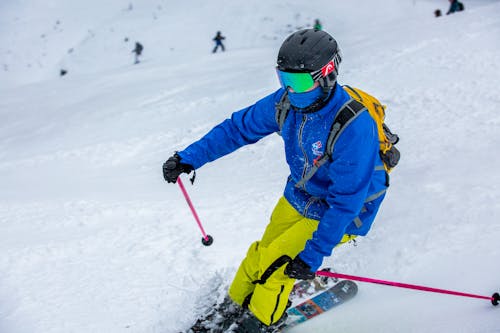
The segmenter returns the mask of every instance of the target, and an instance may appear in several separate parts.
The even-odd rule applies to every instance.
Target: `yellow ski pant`
[[[229,294],[233,301],[248,308],[260,321],[267,325],[271,325],[279,320],[286,309],[289,295],[293,288],[295,280],[284,274],[287,261],[281,260],[286,256],[293,259],[303,250],[308,239],[312,238],[313,232],[317,229],[319,221],[306,218],[294,209],[283,196],[278,202],[271,216],[271,220],[264,233],[261,240],[253,243],[249,248],[246,256],[242,262],[229,289]],[[341,243],[347,242],[356,236],[345,235]],[[269,275],[265,281],[263,276]]]

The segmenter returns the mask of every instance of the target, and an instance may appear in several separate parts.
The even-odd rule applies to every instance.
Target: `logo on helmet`
[[[333,60],[323,66],[321,70],[322,72],[323,77],[325,77],[329,74],[333,72],[335,69],[335,64]]]

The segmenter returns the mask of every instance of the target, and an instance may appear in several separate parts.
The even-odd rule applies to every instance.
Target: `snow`
[[[280,138],[276,134],[199,169],[194,187],[184,180],[204,227],[216,240],[209,248],[201,244],[201,234],[177,185],[164,183],[160,166],[173,152],[187,146],[229,115],[278,88],[273,66],[280,43],[294,29],[312,24],[316,17],[338,41],[344,54],[339,81],[371,92],[388,105],[387,123],[401,136],[402,161],[391,175],[391,187],[371,232],[354,245],[339,247],[323,264],[343,273],[459,291],[488,296],[499,291],[500,171],[500,89],[500,1],[468,0],[465,12],[434,19],[433,10],[447,11],[448,1],[415,0],[288,1],[266,3],[254,0],[169,2],[165,0],[123,1],[53,1],[44,2],[3,0],[0,4],[0,120],[0,333],[44,332],[178,332],[187,328],[204,306],[223,294],[251,242],[259,238],[282,191],[287,174]],[[359,295],[348,303],[289,332],[500,332],[500,312],[487,301],[360,283]],[[211,54],[212,38],[219,29],[226,37],[227,53]],[[142,64],[133,65],[132,44],[138,39],[145,47]],[[66,76],[58,77],[60,68],[69,70]]]

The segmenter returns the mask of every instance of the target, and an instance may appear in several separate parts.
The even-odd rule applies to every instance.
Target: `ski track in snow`
[[[384,0],[384,17],[372,14],[382,4],[357,0],[357,21],[350,20],[353,4],[321,1],[317,4],[237,2],[223,6],[222,27],[212,25],[216,10],[206,4],[179,4],[168,16],[165,2],[150,0],[139,5],[131,12],[117,2],[109,2],[96,19],[92,34],[81,27],[93,20],[82,14],[79,29],[60,19],[67,34],[47,34],[45,45],[57,45],[58,55],[48,52],[41,68],[22,69],[20,63],[37,50],[21,43],[28,37],[4,4],[6,21],[18,39],[17,59],[1,48],[2,59],[13,63],[7,77],[14,83],[44,81],[8,86],[0,92],[0,286],[0,332],[180,332],[212,303],[221,299],[250,243],[260,237],[287,178],[281,140],[276,134],[198,170],[195,187],[184,181],[206,231],[216,239],[212,246],[204,248],[198,228],[177,186],[163,183],[160,166],[173,151],[184,148],[226,117],[278,88],[273,69],[277,48],[286,34],[322,15],[326,29],[336,36],[345,54],[339,82],[361,87],[379,97],[388,107],[387,122],[401,137],[402,162],[391,175],[391,187],[370,235],[339,248],[323,263],[339,272],[486,295],[498,291],[500,216],[500,158],[496,157],[500,141],[499,46],[500,26],[498,1],[468,1],[466,12],[435,19],[431,15],[436,3]],[[289,332],[500,332],[499,310],[482,301],[359,283],[360,291],[354,300]],[[147,39],[144,64],[128,66],[130,59],[114,55],[102,60],[96,50],[128,52],[125,46],[114,44],[120,30]],[[219,29],[228,35],[228,52],[211,56],[210,34]],[[185,39],[169,32],[182,22],[171,17],[185,17],[186,33],[195,37],[191,52]],[[48,73],[62,63],[81,67],[60,81]],[[82,43],[75,46],[76,54],[61,57],[71,32]],[[75,15],[58,1],[53,3],[54,14],[70,18]],[[36,21],[43,32],[55,16],[40,14]],[[27,18],[39,12],[34,6],[22,9]],[[227,18],[251,12],[236,23]],[[154,45],[164,45],[163,55]],[[163,34],[168,42],[154,39]],[[151,20],[163,22],[159,29]],[[322,9],[335,7],[331,14]]]

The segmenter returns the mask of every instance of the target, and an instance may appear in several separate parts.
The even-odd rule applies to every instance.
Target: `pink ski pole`
[[[364,282],[384,285],[417,290],[429,292],[439,293],[458,296],[476,298],[488,300],[495,306],[499,305],[500,297],[500,293],[495,293],[491,296],[484,296],[465,293],[422,286],[402,283],[369,278],[356,276],[337,273],[326,271],[317,271],[316,275],[320,276],[324,276],[334,278],[346,279]]]
[[[202,240],[202,244],[206,246],[210,246],[213,242],[213,240],[212,236],[206,234],[204,230],[200,220],[192,203],[188,194],[180,177],[177,177],[177,182],[188,204],[197,223],[200,229],[203,236]]]

